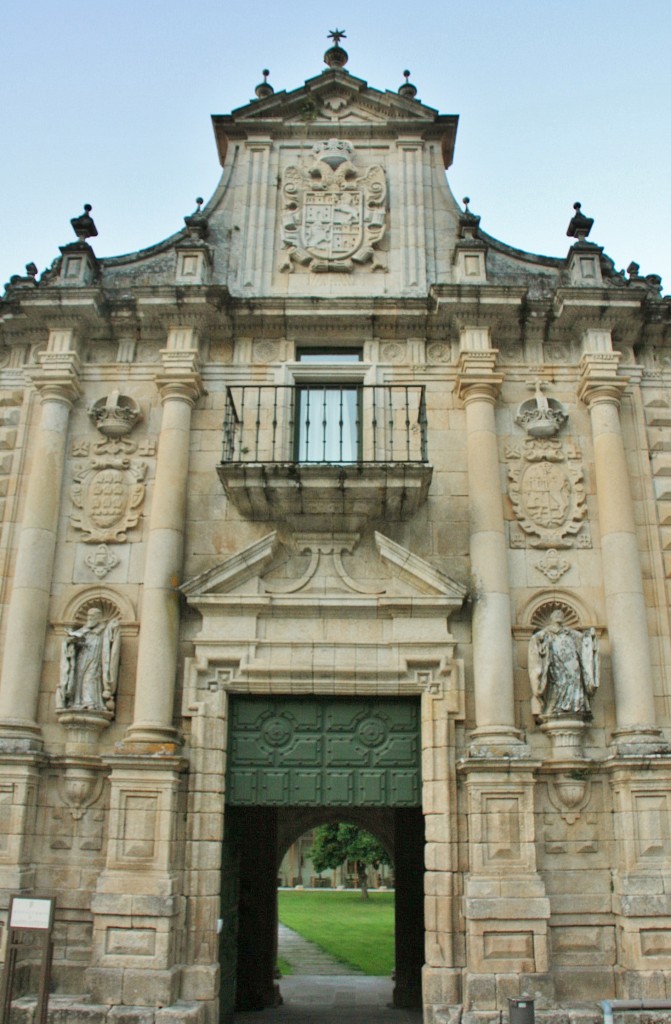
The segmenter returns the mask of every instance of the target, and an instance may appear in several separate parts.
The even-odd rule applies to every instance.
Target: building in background
[[[38,280],[35,266],[10,281],[0,304],[0,465],[3,658],[0,682],[0,894],[56,895],[55,991],[95,1006],[146,1007],[142,1020],[214,1023],[234,1009],[274,1003],[277,867],[292,842],[318,824],[345,818],[380,837],[394,858],[397,926],[396,1004],[423,1004],[426,1022],[447,1020],[440,1006],[491,1012],[525,991],[547,1006],[615,997],[664,997],[671,960],[671,819],[669,555],[671,548],[671,303],[656,276],[620,272],[590,236],[591,221],[576,207],[566,257],[552,259],[515,250],[483,232],[478,216],[455,202],[446,183],[458,122],[419,101],[408,76],[397,91],[381,91],[350,75],[337,31],[323,71],[293,91],[274,93],[265,76],[249,106],[212,118],[223,174],[217,192],[168,240],[126,256],[98,259],[90,207],[72,221],[76,237]],[[32,986],[29,958],[21,966],[24,991]]]

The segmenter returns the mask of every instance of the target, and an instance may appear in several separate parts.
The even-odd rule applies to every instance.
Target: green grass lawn
[[[316,944],[339,960],[358,968],[368,975],[389,976],[394,968],[394,894],[390,892],[381,893],[371,892],[369,900],[362,900],[359,891],[325,892],[317,890],[313,891],[278,891],[279,921]]]

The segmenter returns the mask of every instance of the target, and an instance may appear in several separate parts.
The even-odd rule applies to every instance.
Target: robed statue
[[[548,625],[533,634],[529,643],[528,667],[532,693],[532,711],[535,716],[545,719],[553,717],[570,716],[586,720],[592,717],[590,702],[599,685],[598,639],[594,628],[580,631],[566,625],[564,611],[558,608],[552,611]]]
[[[120,635],[119,620],[115,618],[105,619],[100,607],[92,607],[88,609],[85,623],[77,629],[68,629],[62,651],[60,683],[58,694],[58,704],[61,709],[101,711],[109,713],[114,711],[118,676],[120,649]]]

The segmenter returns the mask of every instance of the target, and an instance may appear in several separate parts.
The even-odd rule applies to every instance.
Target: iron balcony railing
[[[227,387],[224,425],[223,464],[270,463],[364,464],[369,463],[424,463],[428,462],[425,388],[421,385],[305,384],[296,385],[241,385]]]

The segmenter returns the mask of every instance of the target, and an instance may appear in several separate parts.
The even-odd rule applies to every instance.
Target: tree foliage
[[[392,864],[388,853],[379,841],[371,834],[355,825],[343,823],[332,823],[318,827],[315,831],[310,856],[316,871],[320,873],[327,869],[335,869],[347,861],[356,861],[358,883],[361,889],[363,898],[367,898],[367,866],[377,868],[381,864]]]

